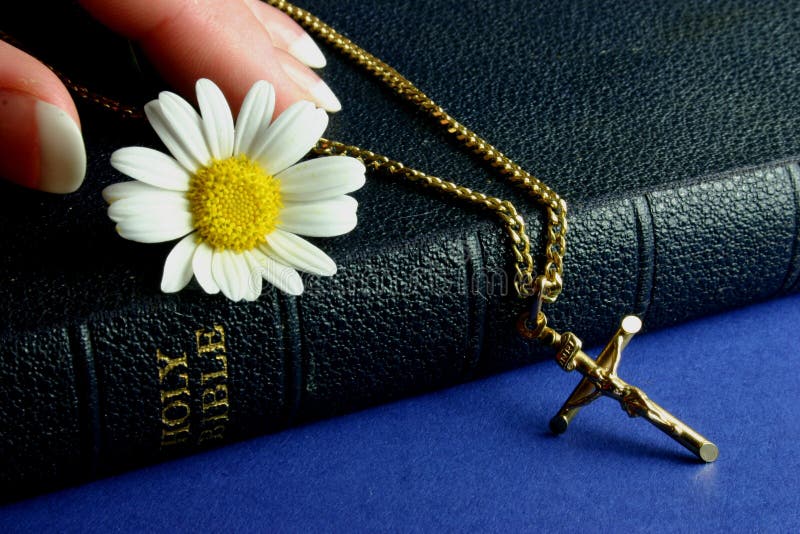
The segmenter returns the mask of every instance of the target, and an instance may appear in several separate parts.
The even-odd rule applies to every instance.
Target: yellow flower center
[[[264,172],[259,164],[242,155],[214,161],[200,169],[192,176],[187,194],[194,223],[200,238],[216,250],[231,250],[238,252],[252,249],[264,241],[265,236],[275,229],[279,212],[283,207],[278,180]]]

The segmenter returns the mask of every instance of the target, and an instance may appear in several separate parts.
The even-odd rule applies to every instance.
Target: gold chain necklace
[[[546,243],[544,253],[546,261],[538,277],[524,221],[511,202],[487,195],[414,169],[368,150],[322,138],[311,151],[317,155],[347,155],[361,159],[368,168],[437,190],[447,196],[487,209],[499,218],[511,240],[515,272],[514,285],[518,298],[531,300],[531,310],[517,318],[517,329],[522,338],[542,341],[556,349],[556,361],[566,371],[578,370],[584,377],[551,422],[550,427],[556,433],[563,433],[580,409],[601,396],[614,397],[631,417],[641,416],[706,462],[713,462],[719,454],[715,445],[648,398],[644,392],[619,378],[617,371],[622,352],[630,340],[641,328],[641,322],[637,316],[625,316],[618,330],[597,358],[593,359],[581,350],[582,341],[570,332],[561,334],[548,326],[546,316],[541,310],[542,304],[555,302],[562,290],[563,259],[566,251],[567,204],[557,193],[455,119],[391,66],[364,50],[310,13],[284,0],[263,0],[293,18],[310,33],[373,75],[397,95],[415,106],[473,155],[494,168],[502,178],[521,189],[546,211]],[[94,92],[50,67],[76,96],[107,109],[123,117],[140,119],[144,116],[141,110]],[[19,48],[19,42],[0,30],[0,38]]]

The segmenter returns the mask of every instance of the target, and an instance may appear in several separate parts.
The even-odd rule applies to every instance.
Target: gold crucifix
[[[525,338],[542,340],[557,349],[556,360],[565,371],[578,370],[584,377],[550,423],[551,430],[557,434],[563,433],[579,410],[602,395],[611,397],[619,401],[624,411],[631,417],[641,416],[706,462],[714,462],[718,456],[718,447],[675,417],[648,397],[642,390],[627,383],[617,376],[617,370],[622,352],[634,335],[640,331],[642,323],[638,317],[631,315],[624,318],[619,329],[597,358],[593,359],[581,350],[582,341],[570,332],[560,334],[548,326],[544,314],[538,312],[535,328],[529,328],[530,313],[523,314],[518,321],[518,330]]]

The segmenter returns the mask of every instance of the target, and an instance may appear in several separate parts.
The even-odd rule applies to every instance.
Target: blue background
[[[795,532],[800,529],[800,456],[797,451],[800,426],[797,404],[800,394],[798,339],[800,327],[800,296],[794,296],[634,338],[623,356],[620,375],[719,445],[719,461],[705,466],[643,420],[630,420],[613,400],[600,399],[580,414],[565,435],[555,438],[547,430],[547,421],[576,384],[578,375],[563,373],[555,364],[543,363],[446,390],[306,426],[1,507],[0,531],[206,530],[211,529],[290,531],[521,531],[543,526],[556,531],[715,531],[719,530]]]

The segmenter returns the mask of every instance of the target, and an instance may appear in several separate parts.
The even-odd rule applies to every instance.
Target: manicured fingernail
[[[43,101],[38,101],[36,105],[37,122],[39,133],[41,170],[39,188],[44,191],[56,193],[68,193],[77,190],[84,180],[86,169],[86,154],[83,139],[79,127],[69,115],[59,107]]]
[[[288,50],[290,54],[306,65],[312,68],[323,68],[326,64],[326,60],[321,50],[308,34],[303,34],[291,44]]]
[[[340,111],[342,107],[340,102],[328,85],[314,72],[283,51],[282,56],[279,51],[279,59],[287,75],[293,79],[295,83],[305,90],[317,105],[329,112],[336,112]]]
[[[0,90],[0,176],[27,187],[55,193],[67,193],[75,191],[83,181],[86,169],[86,154],[80,129],[70,115],[58,107],[27,94],[14,91]]]
[[[309,92],[317,103],[325,110],[331,112],[336,112],[340,111],[342,107],[340,102],[328,85],[324,81],[320,80],[318,82],[309,88]]]

